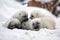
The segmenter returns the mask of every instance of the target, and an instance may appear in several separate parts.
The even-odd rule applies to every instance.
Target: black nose
[[[24,18],[23,21],[24,22],[28,21],[28,18]]]
[[[24,21],[27,20],[28,20],[28,16],[26,15],[24,16],[22,16]]]
[[[28,16],[24,15],[26,16],[23,16],[22,22],[28,21]]]
[[[27,18],[27,15],[25,15],[21,17],[26,18]]]
[[[34,19],[32,18],[35,16],[31,15],[30,19]]]
[[[33,17],[30,17],[30,19],[33,19]]]
[[[21,23],[28,21],[28,18],[26,18],[22,20]]]
[[[34,30],[35,29],[39,29],[39,23],[37,22],[35,23],[33,23]]]
[[[35,28],[33,29],[39,29],[39,25],[37,25],[33,27]]]
[[[28,21],[28,18],[26,18],[25,21]]]

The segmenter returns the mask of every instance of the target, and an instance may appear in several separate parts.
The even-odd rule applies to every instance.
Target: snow
[[[18,11],[23,10],[25,10],[30,14],[32,10],[33,10],[37,9],[42,11],[44,9],[39,8],[41,9],[34,7],[35,8],[31,7],[26,7],[24,4],[23,6],[19,3],[13,0],[0,0],[0,40],[60,40],[60,18],[55,18],[53,15],[46,11],[46,8],[45,11],[42,13],[45,13],[45,15],[51,16],[56,19],[55,22],[56,20],[56,25],[57,29],[53,30],[45,29],[46,28],[42,29],[41,29],[38,31],[33,31],[29,30],[15,29],[11,30],[4,27],[4,23],[14,14]],[[48,13],[49,13],[49,14],[48,15]]]

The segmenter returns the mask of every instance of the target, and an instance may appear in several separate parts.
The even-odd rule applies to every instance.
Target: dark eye
[[[32,14],[31,17],[34,17]]]

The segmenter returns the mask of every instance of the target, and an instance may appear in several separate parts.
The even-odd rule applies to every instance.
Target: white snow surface
[[[23,6],[19,3],[13,0],[0,0],[0,40],[60,40],[60,18],[56,18],[51,14],[49,13],[51,12],[47,12],[44,8],[44,11],[43,9],[34,7],[35,8],[31,7],[26,7],[25,5]],[[43,12],[44,13],[46,14],[44,15],[53,16],[51,17],[55,18],[56,23],[56,28],[58,29],[52,30],[47,29],[43,28],[45,29],[41,29],[38,31],[33,31],[29,30],[15,29],[11,30],[6,28],[3,26],[6,21],[12,16],[14,15],[12,14],[14,14],[18,11],[22,10],[26,10],[28,13],[29,14],[30,14],[32,10],[34,10],[37,9]],[[31,15],[29,15],[29,16],[30,16]]]

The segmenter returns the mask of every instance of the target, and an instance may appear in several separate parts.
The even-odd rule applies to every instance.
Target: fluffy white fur
[[[55,16],[51,15],[53,14],[48,11],[44,11],[38,10],[33,10],[31,13],[30,19],[31,17],[31,19],[35,18],[44,17],[49,16],[55,18]]]
[[[22,23],[22,27],[23,29],[32,30],[31,24],[31,20],[30,19],[27,21]]]
[[[32,25],[34,22],[35,25],[37,21],[39,23],[39,27],[42,28],[53,29],[55,29],[55,24],[56,26],[55,21],[53,18],[49,17],[43,17],[39,18],[36,18],[31,21]],[[31,26],[34,27],[33,25]]]
[[[11,26],[9,27],[14,28],[12,25],[16,25],[19,29],[20,28],[22,22],[28,21],[28,15],[26,11],[22,10],[23,11],[18,12],[11,17],[5,24],[6,28],[7,27]],[[18,25],[19,23],[20,25]]]
[[[53,29],[55,29],[56,23],[55,25],[55,20],[53,18],[49,17],[41,17],[39,18],[35,18],[31,20],[29,20],[26,22],[22,23],[22,28],[25,29],[38,31],[39,30],[42,28]],[[35,23],[38,23],[39,28],[38,26],[38,29],[37,26],[36,25],[38,24]],[[35,25],[34,27],[33,24],[33,23],[36,24]],[[36,28],[34,28],[35,26]]]
[[[6,26],[8,29],[9,25],[14,25],[15,25],[15,24],[19,26],[20,27],[21,27],[21,23],[18,19],[14,18],[10,18],[5,24],[5,28]],[[15,27],[10,26],[13,28]],[[10,24],[10,23],[11,23],[12,24]]]
[[[28,19],[28,14],[25,10],[21,10],[23,11],[18,12],[12,16],[14,17],[12,18],[16,18],[21,22],[25,19],[27,18],[22,17],[26,15]]]

